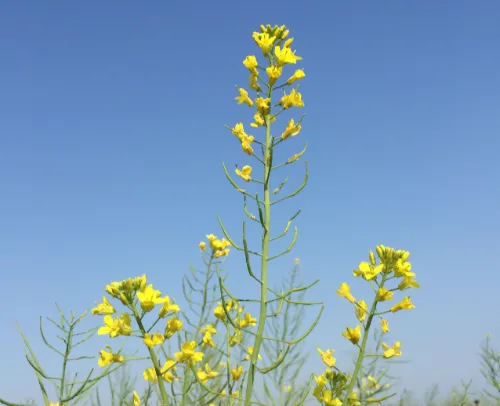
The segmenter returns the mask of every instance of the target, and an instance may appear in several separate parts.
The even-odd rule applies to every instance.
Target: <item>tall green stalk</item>
[[[266,124],[266,135],[264,151],[264,212],[264,219],[262,242],[261,275],[261,283],[260,306],[258,325],[253,347],[253,352],[251,358],[251,363],[249,371],[245,395],[245,406],[250,406],[252,402],[252,397],[255,378],[255,371],[259,353],[262,343],[267,315],[267,306],[268,276],[267,274],[268,268],[270,233],[271,208],[270,187],[269,181],[272,168],[272,150],[271,123],[271,113],[265,116]],[[268,97],[271,98],[272,94],[272,86],[269,87]]]

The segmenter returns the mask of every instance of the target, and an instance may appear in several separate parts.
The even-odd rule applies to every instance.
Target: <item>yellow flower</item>
[[[358,343],[361,337],[361,326],[358,326],[353,329],[349,328],[351,327],[346,327],[346,331],[342,333],[342,335],[354,344]]]
[[[354,303],[356,300],[350,292],[350,287],[347,283],[343,282],[345,283],[341,283],[340,288],[336,291],[338,295],[339,296],[345,298],[352,303]]]
[[[326,406],[340,406],[343,404],[342,403],[338,398],[333,396],[333,392],[329,389],[325,389],[319,399],[320,401],[325,403],[323,404]]]
[[[263,52],[265,56],[267,54],[269,50],[269,49],[272,45],[276,39],[276,37],[272,36],[267,33],[262,33],[254,32],[253,34],[253,38],[256,43]]]
[[[363,300],[359,300],[357,305],[355,305],[355,312],[356,316],[360,322],[364,322],[366,318],[367,308],[368,310],[368,305]]]
[[[239,90],[240,96],[236,97],[235,100],[240,104],[244,103],[248,105],[248,106],[252,106],[253,104],[253,102],[248,95],[248,93],[245,89],[241,88],[237,89]]]
[[[282,391],[285,392],[290,392],[292,390],[292,386],[290,385],[286,386],[288,385],[283,385],[282,387]]]
[[[130,335],[131,331],[131,327],[130,325],[131,321],[129,313],[124,313],[120,318],[116,317],[114,319],[112,316],[108,315],[104,317],[104,324],[106,325],[98,329],[98,335],[108,334],[112,338],[116,337],[120,335]]]
[[[99,304],[96,305],[98,306],[92,309],[92,314],[95,315],[104,315],[116,313],[114,307],[110,304],[105,296],[102,296],[103,302]]]
[[[200,242],[199,245],[199,247],[201,251],[205,251],[206,249],[206,243],[204,242]]]
[[[245,356],[245,360],[250,360],[250,359],[253,354],[253,346],[248,346],[247,349],[248,354]],[[260,354],[258,354],[258,359],[261,360],[262,360],[262,358]]]
[[[251,166],[245,165],[241,170],[237,168],[235,171],[237,175],[241,177],[243,179],[248,182],[251,180],[251,176],[252,168]]]
[[[288,109],[291,107],[304,107],[304,104],[302,100],[302,95],[294,89],[293,88],[289,95],[288,96],[285,92],[279,103],[284,109]]]
[[[226,317],[226,313],[222,305],[217,305],[219,306],[215,307],[214,312],[215,317],[222,321],[224,321]]]
[[[296,81],[303,79],[305,77],[305,73],[303,69],[299,69],[294,72],[294,74],[287,80],[287,84],[292,84]]]
[[[411,302],[411,297],[409,296],[407,296],[399,303],[393,306],[390,310],[394,313],[401,310],[409,310],[415,308],[415,307]]]
[[[137,392],[134,389],[133,394],[133,402],[134,406],[140,406],[141,402],[141,400]]]
[[[175,377],[172,371],[175,371],[177,362],[174,360],[169,358],[165,363],[161,369],[162,377],[166,382],[171,383],[173,382]]]
[[[201,330],[202,334],[204,331],[204,335],[202,340],[202,344],[203,346],[208,345],[213,348],[215,345],[215,344],[212,339],[212,334],[215,334],[216,330],[211,325],[207,325],[207,329],[203,329]],[[209,330],[208,327],[209,326],[211,327]]]
[[[315,379],[317,384],[320,388],[321,390],[328,382],[328,380],[327,380],[325,375],[323,374],[324,375],[315,376]]]
[[[107,285],[106,284],[105,290],[107,293],[116,298],[118,297],[120,293],[119,286],[120,286],[119,282],[113,282]]]
[[[411,263],[409,262],[404,261],[400,258],[396,263],[396,266],[394,276],[399,277],[413,277],[417,275],[411,271]]]
[[[300,264],[300,258],[296,258],[295,260],[295,264],[298,264],[296,265]]]
[[[231,347],[235,347],[234,346],[242,343],[243,342],[243,338],[242,331],[240,330],[236,330],[234,334],[230,339],[230,341],[229,343]]]
[[[319,348],[317,349],[321,357],[323,362],[330,368],[334,367],[336,363],[336,358],[332,356],[334,352],[334,350],[328,349],[324,352]]]
[[[258,82],[258,76],[253,74],[252,73],[249,77],[249,83],[248,83],[250,88],[258,92],[262,91],[261,90],[260,84]]]
[[[359,266],[359,269],[357,269],[353,271],[353,275],[356,277],[361,276],[366,280],[368,281],[372,280],[383,270],[384,266],[383,264],[377,265],[379,266],[374,266],[365,262],[361,262]]]
[[[420,288],[420,286],[419,284],[414,278],[410,277],[404,277],[402,281],[399,283],[398,288],[400,291],[405,290],[411,288]]]
[[[286,128],[284,132],[282,133],[281,138],[284,140],[288,139],[287,138],[295,136],[300,133],[301,129],[301,125],[297,123],[296,125],[293,119],[291,119],[288,123]]]
[[[393,292],[385,288],[379,288],[375,299],[382,302],[383,301],[392,300],[393,298]]]
[[[258,75],[257,66],[258,68],[258,63],[256,57],[253,55],[249,56],[247,56],[243,62],[244,66],[248,69],[249,69],[252,74],[252,75],[256,76]]]
[[[255,103],[259,112],[262,116],[265,116],[267,114],[270,107],[269,105],[271,101],[270,98],[265,98],[259,97],[255,99]]]
[[[275,49],[275,54],[277,61],[278,65],[281,66],[287,64],[296,64],[298,60],[302,60],[302,57],[296,56],[294,52],[288,47],[283,47],[283,49],[280,48],[280,46],[276,46]]]
[[[50,401],[49,406],[58,406],[61,404],[58,402],[51,402]]]
[[[137,298],[139,299],[142,309],[147,312],[151,311],[157,304],[161,304],[165,302],[165,298],[161,298],[161,292],[154,289],[152,284],[147,286],[142,290],[137,292]]]
[[[349,405],[356,406],[360,406],[361,404],[362,403],[357,400],[357,393],[353,393],[349,396],[349,400],[348,398]]]
[[[156,384],[158,380],[158,379],[155,368],[148,368],[143,372],[143,376],[145,380],[154,383],[152,384]]]
[[[403,354],[400,350],[401,346],[401,342],[397,342],[392,346],[394,347],[390,347],[386,344],[382,342],[382,346],[384,350],[384,355],[383,353],[384,358],[388,359],[391,358],[395,356],[400,356]]]
[[[263,117],[257,111],[254,116],[254,122],[250,124],[252,127],[257,128],[265,125],[265,121]]]
[[[208,380],[213,379],[218,376],[218,372],[212,370],[207,362],[205,365],[205,371],[201,370],[203,369],[198,369],[197,374],[198,378],[202,383],[206,383]]]
[[[196,346],[196,341],[189,341],[191,342],[186,342],[181,346],[181,351],[174,354],[178,362],[186,362],[190,365],[196,364],[202,360],[204,355],[202,352],[195,352]]]
[[[243,367],[241,366],[237,367],[239,368],[234,368],[231,370],[231,374],[233,378],[234,381],[236,381],[240,378],[243,373]]]
[[[171,303],[171,301],[170,297],[166,296],[163,298],[164,302],[162,308],[160,309],[159,316],[160,318],[164,318],[167,314],[172,313],[177,313],[180,311],[180,307],[176,304]]]
[[[183,322],[176,317],[172,317],[174,318],[169,319],[165,330],[165,335],[167,339],[171,338],[175,333],[181,331],[183,327]]]
[[[246,313],[243,319],[241,320],[240,320],[239,324],[241,328],[244,328],[248,326],[254,326],[258,323],[257,322],[256,318],[252,317],[250,313]]]
[[[242,142],[241,145],[243,152],[248,153],[246,154],[251,155],[255,152],[254,151],[252,147],[251,144],[244,142]]]
[[[159,333],[154,333],[152,338],[150,334],[146,333],[143,340],[144,344],[149,348],[153,348],[154,346],[163,344],[165,339],[164,335]]]
[[[124,357],[118,354],[115,354],[110,351],[101,350],[100,352],[100,356],[98,360],[98,365],[101,367],[117,362],[122,363],[124,362]],[[107,347],[111,350],[111,349],[108,345]]]
[[[380,320],[381,328],[383,333],[388,333],[390,331],[389,328],[389,324],[387,320],[383,319]]]
[[[280,77],[282,73],[282,66],[271,65],[266,68],[266,72],[269,78],[269,84],[272,86]]]

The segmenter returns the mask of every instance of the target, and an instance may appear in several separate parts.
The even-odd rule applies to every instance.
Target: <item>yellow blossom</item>
[[[394,276],[399,277],[413,277],[417,274],[411,272],[412,267],[410,262],[402,261],[404,260],[400,258],[396,263],[396,266]]]
[[[205,371],[201,370],[203,369],[198,369],[197,374],[198,379],[203,383],[206,383],[208,380],[213,379],[218,376],[218,372],[212,370],[207,362],[204,367]]]
[[[103,302],[99,304],[96,305],[98,306],[92,309],[92,314],[95,315],[106,315],[115,313],[115,311],[114,307],[110,304],[105,296],[102,296]]]
[[[253,354],[253,346],[248,346],[247,349],[248,354],[245,356],[245,360],[250,360],[250,359]],[[258,359],[261,360],[262,360],[262,358],[260,354],[258,354]]]
[[[142,309],[147,312],[151,311],[157,304],[162,304],[165,302],[165,298],[161,298],[161,292],[154,289],[152,284],[145,287],[142,291],[137,291],[137,298],[139,299]]]
[[[276,46],[275,49],[275,54],[277,61],[278,65],[281,66],[287,64],[296,64],[298,60],[302,60],[302,57],[296,56],[294,51],[293,51],[288,47],[283,47],[283,49],[282,50],[280,46]]]
[[[148,368],[143,372],[143,376],[145,380],[154,383],[152,384],[156,384],[158,380],[158,379],[155,368]]]
[[[173,382],[175,377],[172,371],[175,371],[177,362],[169,357],[161,369],[162,377],[166,382],[171,383]]]
[[[252,74],[249,76],[249,80],[248,84],[250,88],[260,93],[261,89],[260,85],[258,81],[258,76]]]
[[[245,89],[241,88],[237,89],[239,90],[240,96],[236,97],[235,100],[240,104],[244,103],[248,105],[248,106],[252,106],[253,104],[253,102],[248,95],[248,93]]]
[[[181,351],[174,354],[178,362],[188,362],[189,365],[195,364],[199,362],[203,359],[204,354],[201,352],[196,352],[196,341],[189,341],[191,342],[186,342],[181,346]]]
[[[322,394],[318,400],[325,403],[322,403],[326,406],[341,406],[342,402],[336,397],[334,397],[333,392],[329,389],[325,389]]]
[[[271,65],[266,68],[266,72],[269,78],[269,84],[272,86],[280,77],[282,73],[282,66]]]
[[[243,319],[241,320],[240,320],[239,324],[241,328],[244,328],[248,326],[254,326],[258,323],[257,322],[256,318],[252,317],[253,316],[249,313],[246,313]]]
[[[126,336],[131,334],[131,321],[129,313],[125,313],[119,318],[117,317],[113,318],[112,316],[108,315],[104,317],[104,323],[105,325],[98,330],[98,335],[108,334],[112,338],[122,335]]]
[[[396,356],[401,356],[402,352],[400,351],[401,347],[401,343],[400,342],[396,342],[393,346],[394,347],[390,347],[386,344],[382,342],[382,346],[384,350],[384,355],[383,353],[384,358],[388,359],[393,357]]]
[[[219,306],[215,307],[214,312],[215,317],[223,321],[226,319],[226,313],[222,305],[217,305]]]
[[[237,367],[239,368],[234,368],[231,370],[231,374],[233,378],[234,381],[236,381],[240,378],[243,373],[243,367],[241,366]]]
[[[315,378],[317,385],[321,388],[323,388],[328,382],[325,375],[318,375],[320,376],[315,376]]]
[[[235,347],[234,346],[242,343],[243,342],[243,338],[242,331],[240,330],[236,330],[234,334],[230,339],[229,343],[231,347]]]
[[[294,74],[287,80],[287,84],[292,84],[296,81],[303,79],[305,77],[305,73],[303,69],[299,69],[294,72]]]
[[[392,300],[393,298],[393,292],[385,288],[379,288],[377,292],[376,299],[377,300],[382,302],[383,301]]]
[[[58,402],[49,402],[49,406],[60,406],[60,403]]]
[[[358,343],[361,337],[361,326],[358,326],[353,329],[349,328],[351,327],[346,327],[346,331],[342,333],[342,335],[354,344]]]
[[[276,37],[272,36],[267,33],[262,33],[254,32],[253,34],[253,38],[256,43],[263,52],[265,56],[266,54],[267,56],[270,47],[271,47],[276,39]]]
[[[350,292],[350,287],[347,283],[343,282],[345,283],[341,283],[340,288],[336,291],[338,295],[339,296],[347,299],[349,302],[354,303],[356,300]]]
[[[271,101],[270,98],[265,98],[259,97],[255,99],[255,103],[259,112],[262,116],[265,116],[267,114],[270,107],[270,105],[269,105]]]
[[[383,319],[380,320],[381,328],[383,333],[388,333],[390,331],[389,328],[389,324],[387,320]]]
[[[183,322],[176,317],[172,317],[174,318],[169,319],[165,330],[165,335],[167,339],[171,338],[175,333],[181,331],[183,327]]]
[[[257,128],[265,125],[265,121],[261,114],[257,112],[254,116],[254,122],[250,124],[252,127]]]
[[[111,350],[109,346],[108,347],[110,351],[101,350],[100,352],[100,356],[98,360],[98,363],[99,367],[103,367],[110,364],[117,362],[122,363],[124,362],[124,357],[118,354],[114,354]]]
[[[133,402],[134,406],[140,406],[141,402],[141,400],[137,392],[134,389],[133,394]]]
[[[107,293],[116,298],[119,297],[120,292],[119,288],[120,286],[119,282],[113,282],[107,285],[106,284],[105,290]]]
[[[249,69],[252,74],[252,75],[256,76],[258,75],[257,66],[258,68],[258,63],[256,57],[253,55],[249,56],[247,56],[243,62],[244,66],[248,69]]]
[[[294,89],[293,88],[288,96],[285,92],[279,103],[284,109],[288,109],[291,107],[304,107],[304,103],[302,100],[302,95]]]
[[[245,165],[241,170],[237,168],[235,171],[237,175],[241,177],[243,179],[248,182],[251,180],[251,176],[252,168],[251,166]]]
[[[243,152],[247,153],[248,155],[252,155],[254,152],[253,148],[252,148],[251,144],[250,144],[246,142],[242,142],[241,145]]]
[[[336,358],[332,356],[334,352],[334,350],[328,349],[327,350],[323,352],[320,348],[317,349],[321,357],[323,362],[330,368],[334,367],[336,363]]]
[[[284,140],[288,139],[287,138],[295,136],[300,133],[301,129],[301,125],[299,123],[295,124],[294,120],[292,118],[288,123],[286,128],[284,132],[282,133],[281,138]]]
[[[285,392],[290,392],[292,390],[292,386],[290,385],[283,385],[282,387],[282,391]]]
[[[420,288],[420,286],[419,284],[414,278],[410,277],[404,277],[402,281],[399,283],[398,288],[400,291],[405,290],[411,288]]]
[[[160,309],[159,316],[160,318],[164,318],[167,314],[172,313],[177,313],[180,311],[180,307],[176,304],[172,303],[170,297],[166,296],[163,298],[164,302],[162,308]]]
[[[206,243],[204,242],[200,242],[199,245],[199,247],[201,251],[205,251],[206,249]]]
[[[401,310],[409,310],[415,308],[415,307],[411,302],[411,297],[409,296],[407,296],[399,303],[393,306],[390,310],[394,313]]]
[[[154,346],[163,344],[163,343],[165,339],[164,335],[160,333],[154,333],[152,337],[150,334],[146,333],[143,340],[144,344],[149,348],[153,348]]]
[[[353,275],[357,277],[362,276],[365,280],[369,281],[372,280],[383,270],[384,266],[383,264],[376,266],[369,264],[366,262],[361,262],[358,269],[357,269],[353,271]]]
[[[357,304],[356,306],[355,304],[355,312],[356,316],[360,322],[364,322],[365,321],[367,312],[368,306],[363,300],[359,300]]]

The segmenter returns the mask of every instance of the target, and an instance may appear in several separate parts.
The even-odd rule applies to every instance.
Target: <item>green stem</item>
[[[69,325],[68,335],[66,341],[65,353],[64,354],[62,371],[60,391],[59,392],[59,398],[62,399],[64,398],[64,393],[65,383],[67,364],[72,345],[73,331],[74,326],[72,322]]]
[[[161,406],[169,406],[169,401],[167,391],[163,379],[161,370],[158,359],[153,349],[148,347],[149,354],[158,379],[157,383],[160,391],[161,401]],[[147,332],[137,311],[137,309],[134,303],[132,303],[131,308],[137,323],[144,337]]]
[[[267,278],[269,251],[271,208],[270,177],[272,166],[272,151],[271,118],[272,116],[269,111],[265,118],[266,122],[266,135],[264,157],[264,218],[262,242],[261,273],[261,283],[260,308],[258,325],[253,347],[253,351],[248,375],[248,379],[245,394],[245,406],[250,406],[252,402],[253,389],[255,380],[256,365],[263,338],[266,320],[267,306],[267,295],[268,287]],[[271,98],[271,88],[268,95]]]
[[[375,318],[376,308],[378,303],[377,296],[375,296],[367,321],[366,326],[363,333],[363,337],[355,367],[354,371],[348,386],[344,400],[344,403],[347,404],[352,393],[362,366],[365,355],[366,347],[368,340],[369,336],[369,332],[374,316]],[[380,285],[382,289],[386,280],[384,275],[382,278]]]

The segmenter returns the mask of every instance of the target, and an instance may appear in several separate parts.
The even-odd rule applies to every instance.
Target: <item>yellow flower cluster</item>
[[[214,258],[219,258],[223,257],[228,256],[230,251],[228,247],[232,244],[224,238],[218,239],[214,234],[208,234],[206,237],[209,243],[211,250],[211,252]],[[203,251],[205,251],[208,245],[203,241],[199,243],[199,248]]]
[[[380,325],[383,333],[389,333],[389,326],[388,321],[380,316],[387,313],[393,313],[403,310],[409,310],[415,308],[409,296],[405,297],[399,302],[386,311],[377,311],[377,304],[393,300],[395,292],[420,287],[415,278],[415,274],[412,270],[411,264],[408,260],[410,256],[409,252],[379,245],[376,249],[378,263],[373,252],[369,251],[369,262],[361,262],[358,268],[352,272],[355,277],[361,277],[371,285],[375,292],[374,300],[371,309],[363,299],[357,300],[351,292],[350,286],[346,283],[342,283],[337,291],[338,296],[344,298],[354,305],[354,312],[357,319],[361,324],[354,327],[347,327],[341,334],[349,341],[360,348],[360,357],[364,356],[367,335],[374,317],[380,317]],[[328,369],[326,373],[316,377],[317,386],[313,392],[318,401],[325,405],[341,405],[349,393],[349,405],[360,404],[353,389],[352,377],[347,377],[339,372],[333,372]],[[387,359],[402,355],[400,342],[395,342],[392,346],[382,343],[383,353],[379,356]],[[329,368],[335,368],[336,360],[332,355],[334,351],[330,349],[324,351],[317,349],[325,365]],[[370,376],[365,379],[365,385],[376,388],[378,384],[375,378]],[[385,284],[395,279],[399,279],[398,285],[394,288],[390,288]],[[359,373],[359,367],[354,373]]]

